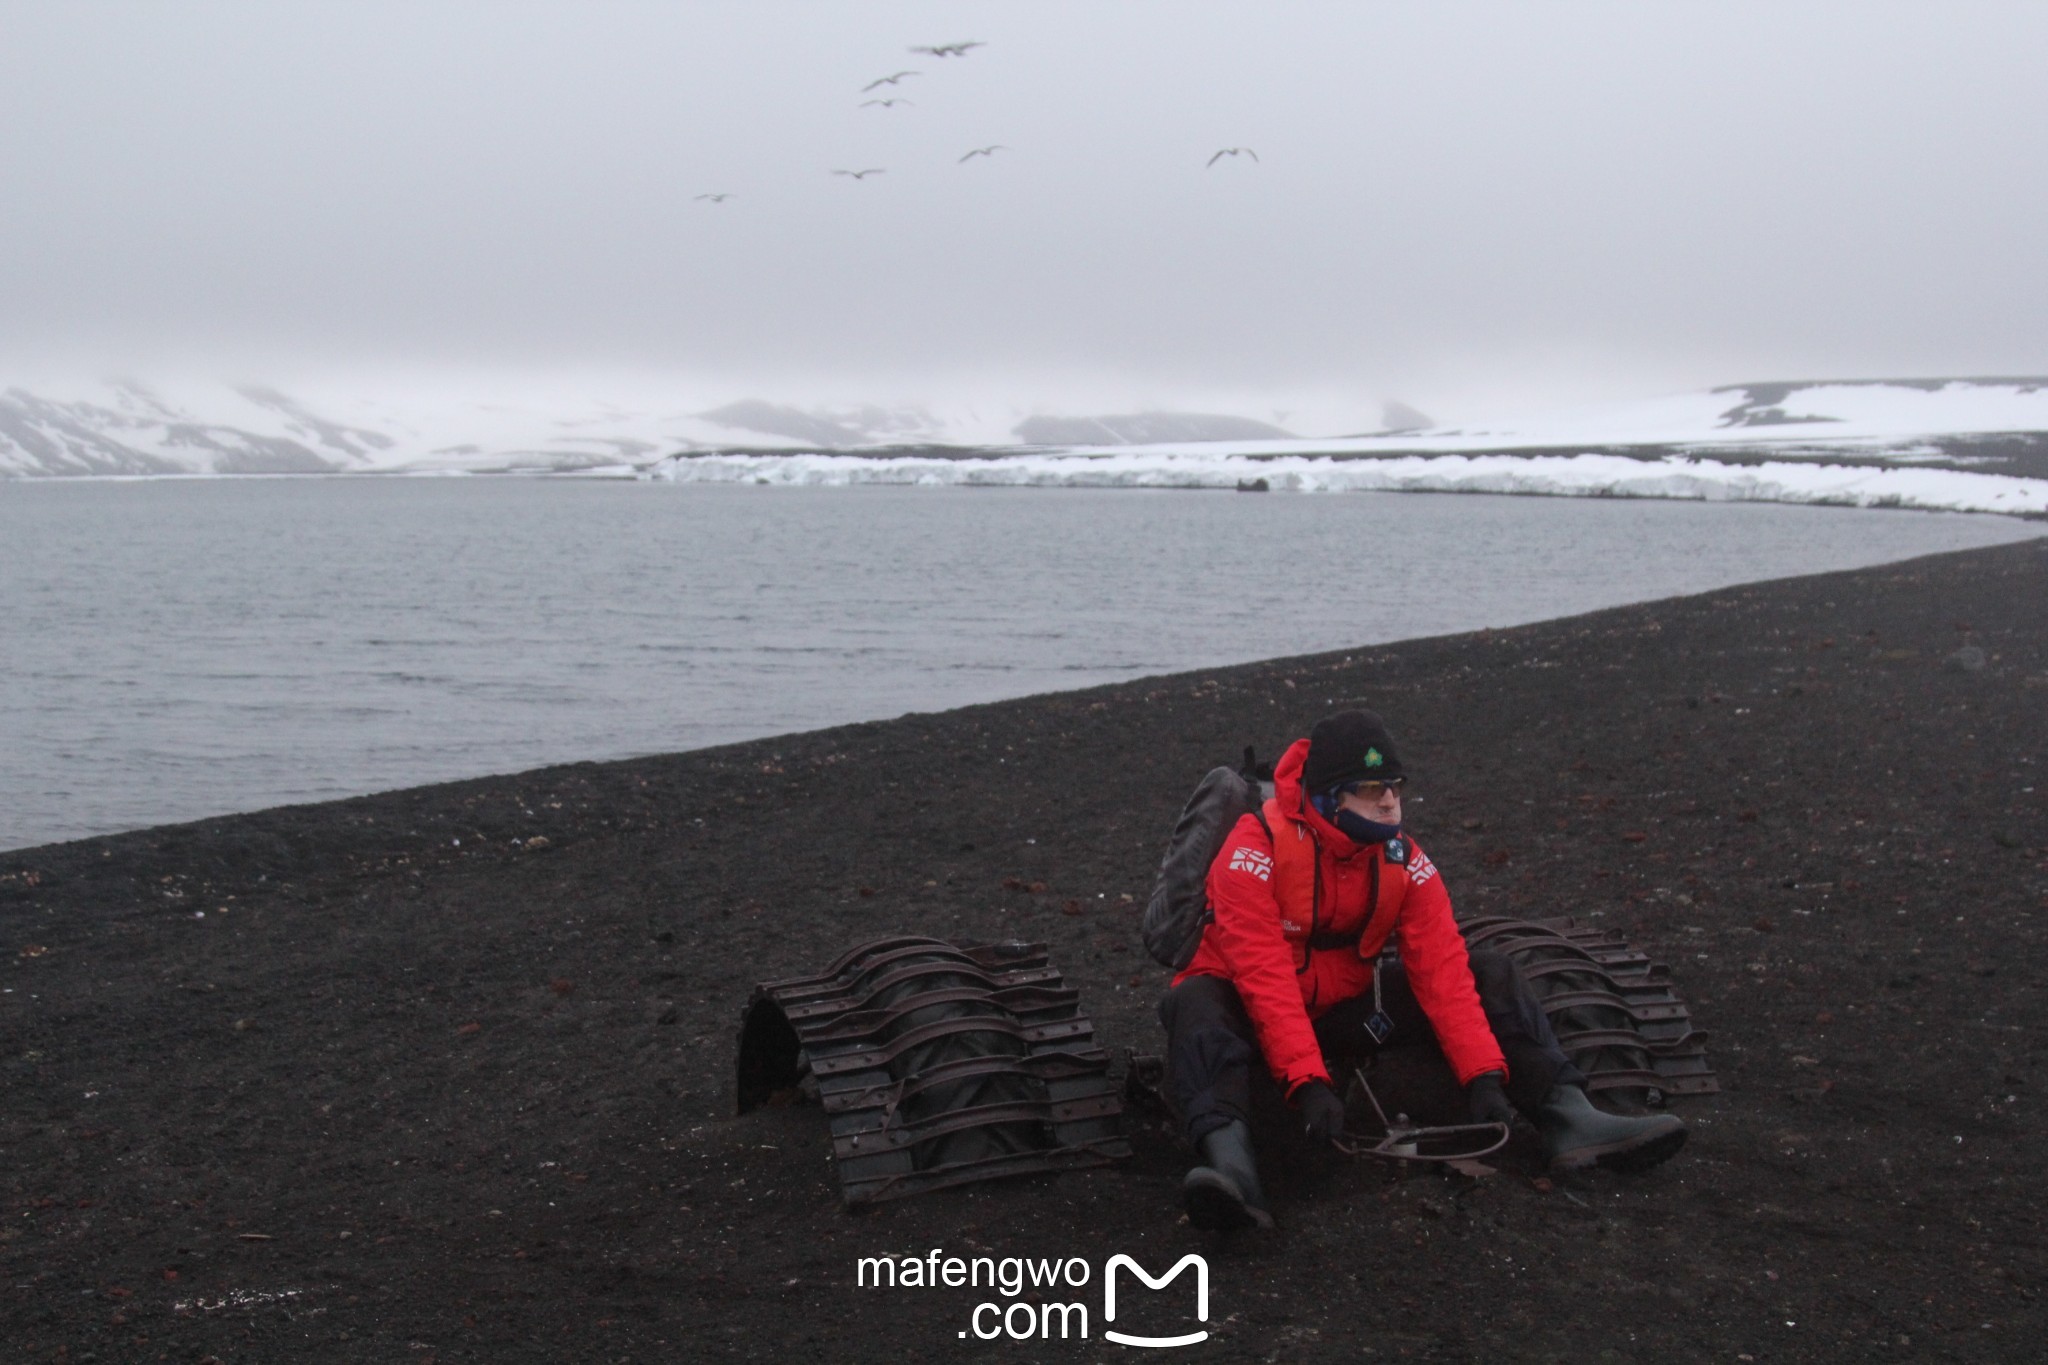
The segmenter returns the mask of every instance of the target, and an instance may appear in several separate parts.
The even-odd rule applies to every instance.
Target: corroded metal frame
[[[1689,1010],[1672,988],[1669,969],[1628,943],[1619,932],[1581,925],[1568,916],[1531,920],[1483,915],[1459,922],[1469,947],[1489,946],[1510,956],[1534,988],[1566,1054],[1586,1073],[1590,1091],[1639,1091],[1653,1102],[1667,1096],[1718,1093],[1718,1082],[1705,1056],[1706,1032],[1693,1027]],[[1578,989],[1550,990],[1549,978],[1569,975],[1594,982]],[[1587,1014],[1599,1015],[1607,1027],[1587,1027],[1582,1021]]]
[[[904,935],[856,944],[818,975],[761,983],[748,1003],[740,1035],[737,1104],[742,1114],[792,1089],[814,1087],[828,1121],[845,1203],[857,1206],[997,1177],[1101,1165],[1130,1155],[1121,1124],[1121,1101],[1076,990],[1064,985],[1043,944],[970,944]],[[948,1155],[949,1138],[999,1128],[1003,1143],[1025,1148],[962,1159]],[[911,1116],[925,1100],[991,1081],[1003,1097]],[[932,1060],[951,1040],[961,1043],[962,1055]]]

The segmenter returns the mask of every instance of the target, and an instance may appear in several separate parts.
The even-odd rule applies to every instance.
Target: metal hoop
[[[1373,1106],[1384,1132],[1376,1141],[1362,1135],[1345,1134],[1331,1144],[1346,1155],[1396,1161],[1451,1163],[1476,1160],[1505,1146],[1510,1136],[1509,1125],[1498,1122],[1436,1126],[1414,1125],[1389,1119],[1360,1068],[1353,1073],[1356,1082]],[[1495,1135],[1490,1143],[1470,1151],[1440,1154],[1421,1152],[1419,1143],[1478,1133],[1490,1133]]]

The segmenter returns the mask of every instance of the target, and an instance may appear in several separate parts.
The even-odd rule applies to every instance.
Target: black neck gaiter
[[[1399,834],[1402,827],[1400,822],[1384,823],[1368,819],[1347,808],[1339,807],[1332,822],[1339,831],[1355,842],[1364,845],[1383,843]]]

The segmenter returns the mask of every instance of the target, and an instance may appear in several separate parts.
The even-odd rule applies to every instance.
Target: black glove
[[[1341,1136],[1345,1128],[1345,1106],[1328,1084],[1320,1080],[1310,1080],[1296,1090],[1295,1101],[1301,1115],[1306,1135],[1312,1139],[1327,1143]]]
[[[1474,1123],[1498,1123],[1512,1127],[1518,1114],[1504,1092],[1504,1072],[1490,1071],[1475,1077],[1466,1087],[1470,1115]]]

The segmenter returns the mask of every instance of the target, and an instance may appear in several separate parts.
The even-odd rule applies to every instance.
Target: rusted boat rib
[[[1692,1026],[1688,1008],[1671,987],[1669,969],[1629,943],[1618,932],[1580,925],[1569,917],[1526,920],[1504,917],[1475,917],[1460,922],[1469,945],[1495,948],[1513,958],[1537,995],[1565,1051],[1588,1077],[1589,1089],[1655,1105],[1665,1096],[1715,1093],[1720,1088],[1704,1052],[1708,1034]]]
[[[814,1091],[826,1114],[845,1201],[854,1206],[985,1179],[1098,1165],[1128,1156],[1118,1095],[1076,990],[1065,986],[1042,944],[965,944],[898,935],[856,945],[818,975],[759,984],[745,1011],[738,1058],[738,1107],[742,1114],[783,1093]]]

